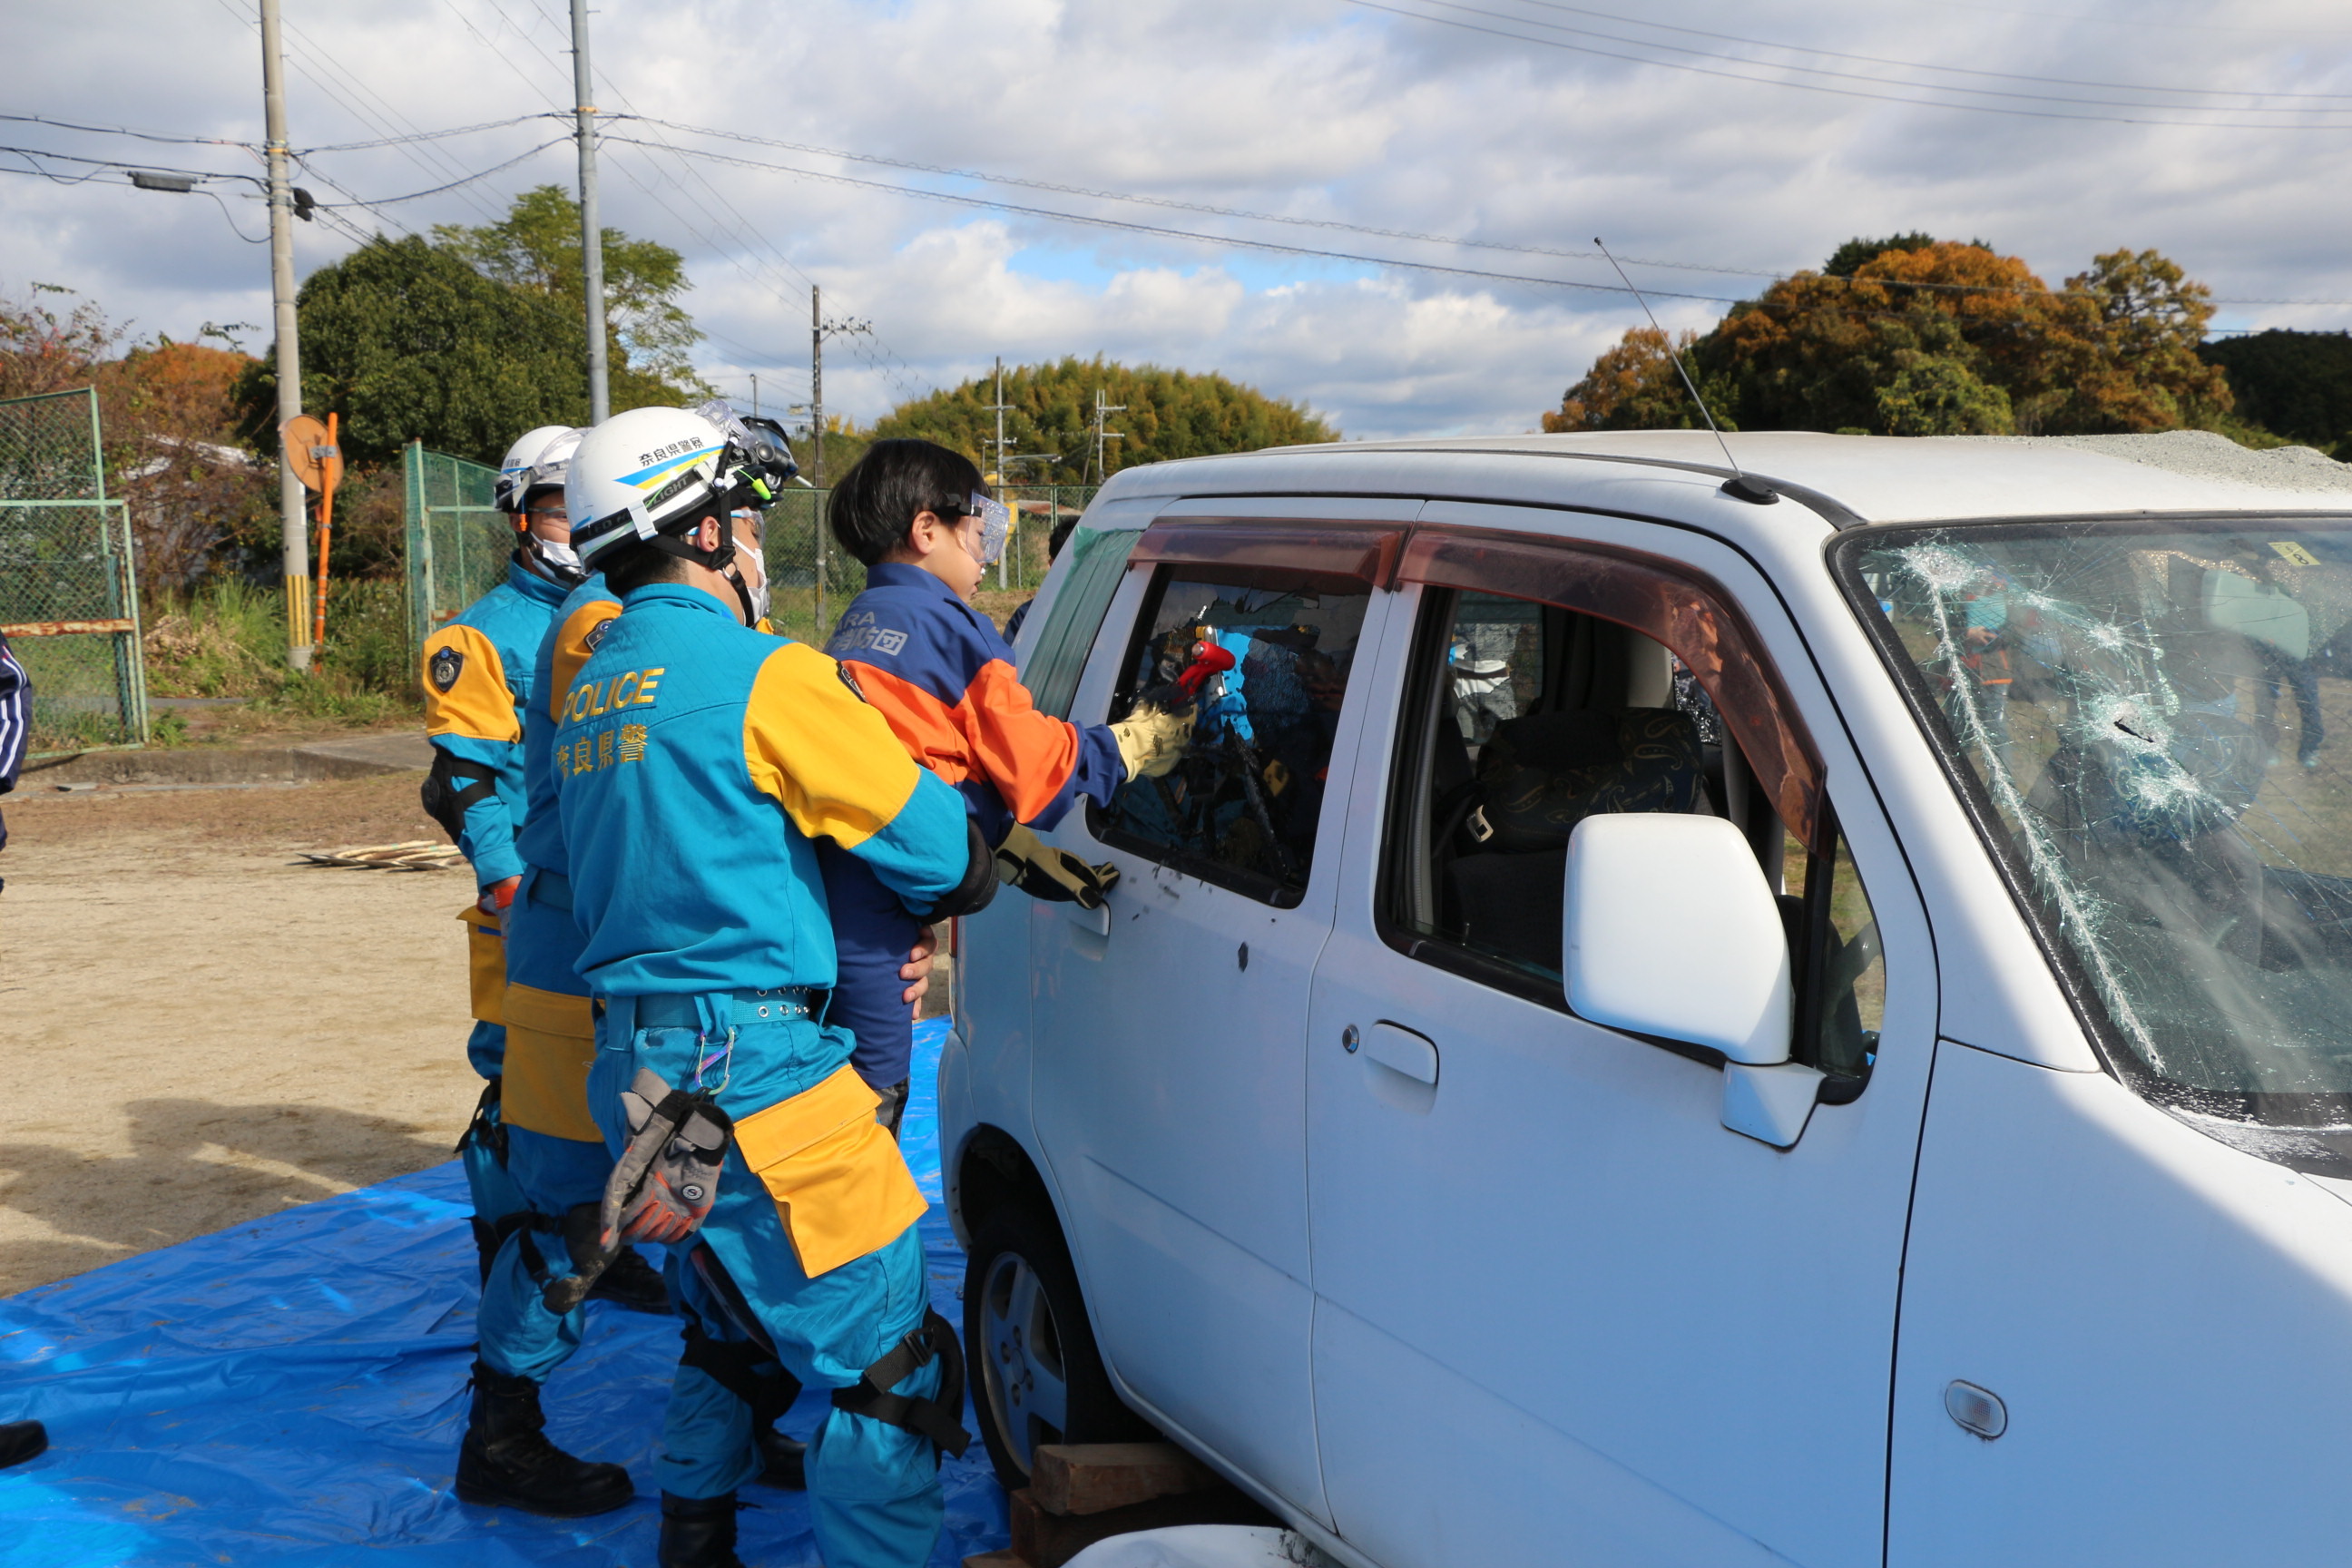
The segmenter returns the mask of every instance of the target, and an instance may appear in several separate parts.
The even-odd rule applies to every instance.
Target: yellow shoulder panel
[[[457,624],[436,632],[425,644],[422,676],[428,736],[453,735],[495,742],[515,742],[522,738],[520,719],[495,645],[476,628]]]
[[[746,706],[744,743],[747,764],[755,785],[779,801],[797,826],[809,837],[828,837],[851,848],[884,828],[912,797],[919,782],[917,766],[877,710],[866,705],[833,658],[803,644],[788,642],[763,661]]]
[[[558,632],[548,699],[550,717],[561,720],[565,698],[580,670],[593,650],[592,640],[599,628],[619,616],[622,607],[615,602],[598,600],[580,606],[566,618]]]

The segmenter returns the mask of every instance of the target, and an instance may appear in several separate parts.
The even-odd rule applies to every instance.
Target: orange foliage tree
[[[2212,311],[2208,290],[2156,251],[2116,250],[2053,290],[2022,260],[1983,247],[1907,237],[1842,274],[1805,270],[1773,284],[1691,343],[1685,356],[1719,421],[1741,428],[1845,430],[1893,435],[2063,434],[2156,430],[2209,424],[2232,406],[2226,379],[2195,353]],[[1685,427],[1696,422],[1664,361],[1663,336],[1647,327],[1630,330],[1544,419],[1546,429]]]

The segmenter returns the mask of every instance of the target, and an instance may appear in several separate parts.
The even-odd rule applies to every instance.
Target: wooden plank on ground
[[[1041,1446],[1036,1449],[1030,1489],[1038,1506],[1053,1515],[1082,1516],[1223,1485],[1218,1476],[1176,1445],[1162,1442]]]

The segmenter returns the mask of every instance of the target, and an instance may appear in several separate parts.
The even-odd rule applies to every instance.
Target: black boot
[[[805,1490],[805,1444],[769,1426],[761,1426],[753,1434],[766,1466],[757,1479],[759,1484],[782,1489]]]
[[[687,1500],[664,1491],[662,1495],[662,1523],[657,1553],[658,1568],[744,1568],[735,1552],[738,1502],[732,1492],[710,1500]]]
[[[627,1504],[635,1494],[625,1469],[617,1464],[584,1462],[562,1451],[544,1436],[539,1385],[526,1377],[500,1375],[478,1360],[473,1370],[471,1418],[461,1448],[456,1477],[456,1492],[467,1503],[508,1507],[554,1517],[580,1517],[607,1512]]]
[[[49,1443],[45,1428],[39,1421],[27,1421],[0,1424],[0,1469],[29,1460],[45,1452]]]
[[[668,1315],[672,1307],[662,1276],[650,1266],[634,1247],[625,1247],[588,1291],[589,1299],[604,1300],[628,1310],[656,1315]]]

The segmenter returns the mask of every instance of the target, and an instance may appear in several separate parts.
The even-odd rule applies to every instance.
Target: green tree
[[[305,279],[297,298],[306,410],[341,416],[341,438],[347,461],[357,466],[387,462],[413,437],[437,450],[495,465],[517,434],[543,424],[582,424],[587,416],[582,327],[550,300],[487,277],[457,256],[413,236],[395,240],[380,237]],[[265,457],[277,454],[275,362],[266,357],[253,364],[238,386],[249,437]]]
[[[1107,470],[1175,458],[1338,440],[1339,433],[1323,419],[1298,405],[1272,398],[1213,373],[1197,374],[1150,365],[1132,367],[1104,360],[1072,357],[1049,364],[1007,368],[1003,381],[1007,438],[1014,453],[1052,454],[1052,458],[1015,463],[1008,479],[1026,482],[1081,483],[1100,477],[1093,472],[1095,395],[1099,389],[1107,404],[1126,405],[1105,422],[1123,437],[1105,443]],[[995,380],[992,374],[902,404],[865,434],[869,438],[914,436],[939,441],[993,468]],[[829,437],[825,461],[828,478],[837,478],[842,468]]]
[[[2273,329],[2202,345],[2198,352],[2205,362],[2225,370],[2239,410],[2250,419],[2286,438],[2332,452],[2339,460],[2352,460],[2352,333]]]
[[[680,252],[651,239],[633,238],[616,228],[605,227],[602,246],[611,401],[614,411],[649,405],[675,405],[714,395],[691,368],[690,350],[704,336],[678,300],[690,286]],[[580,207],[561,187],[549,184],[516,196],[506,218],[486,226],[436,226],[434,243],[492,279],[553,304],[572,322],[574,342],[584,336],[585,288]]]

